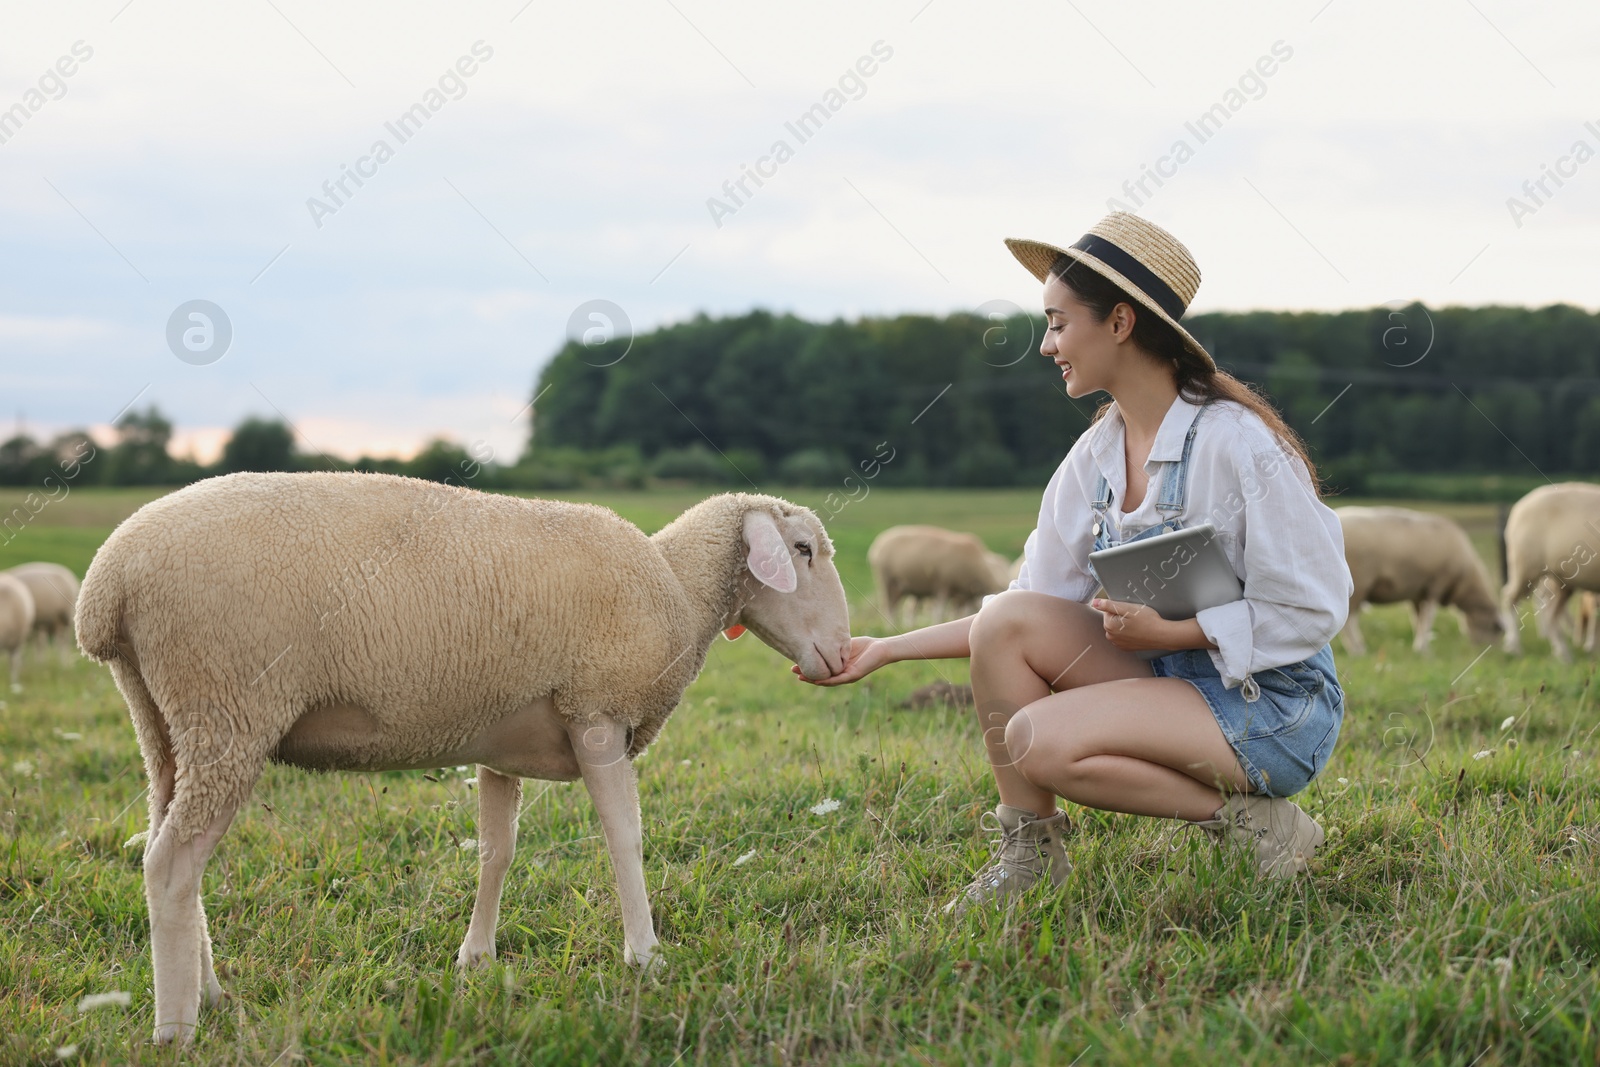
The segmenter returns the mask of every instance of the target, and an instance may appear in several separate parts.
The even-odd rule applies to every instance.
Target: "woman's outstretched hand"
[[[855,682],[880,667],[892,661],[885,639],[864,636],[852,638],[849,654],[840,671],[829,677],[813,681],[804,677],[797,664],[790,669],[804,681],[821,686],[833,686]]]

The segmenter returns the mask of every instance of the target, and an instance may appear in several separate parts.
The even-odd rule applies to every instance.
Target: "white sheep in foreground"
[[[1365,654],[1366,644],[1357,619],[1361,603],[1388,604],[1407,602],[1411,610],[1414,652],[1425,653],[1431,641],[1434,616],[1440,605],[1460,610],[1463,632],[1475,643],[1492,643],[1505,632],[1488,572],[1461,525],[1442,515],[1395,507],[1345,506],[1335,509],[1343,530],[1346,559],[1355,585],[1342,638],[1346,651],[1354,655]]]
[[[946,608],[976,610],[983,596],[1003,590],[1009,585],[1011,561],[989,550],[977,536],[929,525],[904,525],[887,528],[875,538],[867,552],[884,612],[897,625],[901,602],[911,598],[933,598],[936,616],[942,616]]]
[[[28,587],[15,577],[0,572],[0,652],[9,653],[9,680],[15,686],[20,676],[21,652],[27,641],[35,620],[35,605]]]
[[[1536,617],[1556,659],[1570,663],[1571,653],[1564,635],[1566,602],[1574,591],[1600,591],[1600,484],[1571,482],[1546,485],[1532,490],[1511,507],[1503,534],[1507,578],[1501,593],[1502,610],[1508,620],[1516,619],[1516,605],[1537,587]],[[1515,654],[1522,652],[1518,626],[1509,625],[1505,637],[1505,651]]]
[[[237,474],[203,481],[140,508],[99,549],[83,582],[76,622],[84,653],[109,665],[130,709],[150,780],[150,830],[144,860],[155,976],[156,1041],[191,1038],[203,993],[211,1004],[220,996],[199,892],[205,863],[269,759],[317,770],[382,770],[479,763],[480,886],[458,963],[492,959],[501,888],[513,853],[521,777],[584,781],[599,814],[618,882],[627,961],[644,966],[657,951],[644,875],[636,778],[631,761],[657,734],[704,661],[716,633],[742,623],[815,680],[839,670],[850,641],[847,607],[828,535],[812,511],[770,496],[736,493],[709,497],[651,537],[603,506],[500,496],[383,474]]]
[[[72,624],[79,587],[79,580],[72,570],[59,564],[48,562],[28,562],[10,568],[2,573],[10,575],[27,585],[35,603],[34,629],[46,644],[62,633],[70,637]]]

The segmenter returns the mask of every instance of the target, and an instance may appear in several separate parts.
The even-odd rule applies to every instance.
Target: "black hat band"
[[[1175,321],[1181,318],[1187,305],[1166,282],[1119,246],[1104,238],[1091,234],[1087,234],[1069,247],[1092,255],[1136,285]]]

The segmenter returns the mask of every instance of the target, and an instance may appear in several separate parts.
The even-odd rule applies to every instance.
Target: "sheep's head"
[[[737,620],[770,646],[798,665],[805,677],[814,681],[839,672],[851,643],[848,610],[842,583],[834,564],[832,544],[817,517],[803,508],[792,514],[775,514],[764,507],[746,511],[742,526],[751,591]]]

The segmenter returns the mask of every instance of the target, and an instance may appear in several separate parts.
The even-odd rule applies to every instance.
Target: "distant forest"
[[[1037,354],[1044,320],[1025,314],[994,320],[971,314],[816,323],[756,311],[736,318],[700,318],[635,338],[624,359],[569,341],[540,374],[531,456],[545,449],[631,449],[687,469],[716,461],[778,474],[778,481],[834,480],[894,449],[879,484],[956,485],[1044,484],[1106,395],[1069,400],[1052,363]],[[1336,313],[1219,313],[1196,316],[1184,323],[1226,369],[1265,392],[1306,439],[1328,483],[1359,492],[1418,473],[1582,476],[1600,473],[1600,317],[1573,306],[1428,309],[1413,305]]]
[[[123,416],[115,445],[99,448],[79,431],[42,443],[22,434],[0,445],[0,485],[38,486],[70,469],[72,484],[179,484],[230,470],[379,469],[494,488],[638,487],[665,482],[717,485],[829,485],[866,472],[878,485],[971,486],[1043,485],[1105,397],[1067,398],[1052,363],[1038,355],[1043,319],[1014,310],[1008,318],[967,313],[817,323],[762,311],[724,318],[705,317],[592,347],[571,339],[544,366],[533,389],[533,430],[525,451],[513,464],[480,464],[469,445],[435,440],[411,460],[365,458],[350,464],[297,450],[290,428],[277,420],[246,419],[217,462],[206,467],[168,454],[172,426],[154,407]],[[1213,313],[1185,320],[1221,365],[1269,396],[1308,442],[1328,487],[1345,492],[1511,499],[1546,479],[1600,477],[1600,316],[1569,305],[1430,309],[1416,305],[1331,313]]]

